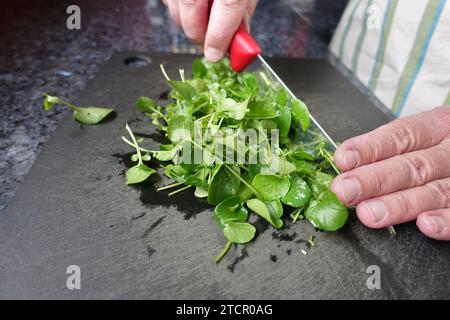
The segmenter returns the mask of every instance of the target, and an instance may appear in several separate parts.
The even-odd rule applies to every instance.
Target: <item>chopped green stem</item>
[[[135,148],[139,148],[140,150],[140,151],[152,153],[157,152],[155,151],[151,151],[153,150],[146,149],[142,147],[134,145],[133,143],[124,137],[122,135],[122,140],[126,143]]]
[[[303,206],[302,208],[299,208],[294,211],[291,215],[292,218],[293,216],[293,223],[297,223],[296,222],[298,219],[302,210],[303,210]]]
[[[184,69],[179,69],[179,71],[180,77],[183,82],[185,81],[185,74]]]
[[[172,196],[178,193],[186,190],[192,187],[192,186],[189,185],[174,191],[168,194],[168,196]]]
[[[392,226],[388,226],[387,229],[390,234],[390,235],[395,236],[397,235],[395,228]]]
[[[226,164],[224,164],[225,168],[228,170],[236,177],[245,185],[259,198],[263,198],[261,194],[252,186],[239,175],[232,169]]]
[[[163,64],[160,64],[160,68],[163,74],[167,81],[170,81],[170,79],[166,72],[164,67]]]
[[[132,139],[135,146],[139,161],[140,164],[142,164],[142,157],[141,152],[135,137],[130,128],[127,122],[125,126],[125,127],[129,134]]]
[[[214,258],[215,263],[218,263],[225,255],[229,250],[233,243],[229,241],[227,243],[218,255]]]
[[[162,187],[158,188],[157,190],[158,192],[161,191],[173,188],[184,184],[184,182],[180,182],[172,184]]]
[[[335,164],[332,156],[326,149],[322,148],[320,148],[320,152],[322,155],[329,163],[338,175],[341,174],[341,171],[337,168]]]

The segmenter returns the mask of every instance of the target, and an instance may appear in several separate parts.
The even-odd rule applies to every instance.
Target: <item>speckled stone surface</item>
[[[170,23],[168,12],[159,0],[132,0],[124,1],[110,0],[48,1],[44,0],[26,1],[21,0],[6,8],[1,7],[0,38],[0,213],[5,208],[33,163],[41,148],[67,111],[58,107],[46,113],[41,107],[43,91],[55,94],[73,102],[89,80],[93,78],[99,67],[116,51],[200,52],[198,48],[188,42],[180,29]],[[323,1],[297,0],[277,1],[261,0],[252,23],[252,32],[267,56],[279,56],[324,58],[327,54],[326,43],[346,1],[326,7]],[[66,9],[71,3],[81,7],[81,30],[69,31],[66,27]]]

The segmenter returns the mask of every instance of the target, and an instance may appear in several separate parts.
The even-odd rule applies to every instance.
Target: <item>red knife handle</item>
[[[245,26],[244,22],[242,22],[233,37],[231,41],[229,49],[230,59],[230,63],[233,70],[240,72],[244,70],[262,51],[260,47],[253,37],[249,34]],[[209,0],[209,12],[213,4],[215,0]]]
[[[253,37],[248,33],[243,22],[237,30],[232,39],[229,50],[230,56],[230,62],[231,66],[236,72],[240,72],[244,70],[262,51],[260,47]]]

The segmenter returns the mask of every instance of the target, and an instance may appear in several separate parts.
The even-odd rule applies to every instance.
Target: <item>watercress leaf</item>
[[[242,183],[241,183],[240,187],[236,195],[242,199],[242,201],[245,201],[255,196],[253,192],[246,184]],[[253,178],[253,177],[249,175],[245,175],[241,177],[250,185],[251,185]]]
[[[138,163],[137,165],[130,168],[126,170],[125,175],[126,179],[126,183],[127,185],[140,183],[144,181],[149,178],[152,174],[156,172],[155,170],[149,167],[142,163]]]
[[[290,156],[290,157],[298,160],[302,160],[311,161],[311,162],[315,161],[315,157],[311,154],[307,152],[302,150],[300,150],[293,152]]]
[[[201,198],[206,198],[208,195],[208,189],[203,187],[196,187],[194,194],[196,197]]]
[[[240,176],[240,168],[236,165],[228,165],[229,168],[234,171],[235,174],[232,174],[225,166],[221,166],[214,176],[209,186],[208,193],[208,204],[217,204],[230,197],[236,195],[239,189],[240,185],[240,179],[236,176]]]
[[[217,205],[215,209],[215,218],[218,224],[221,229],[225,228],[229,222],[245,222],[248,216],[248,212],[246,208],[242,205],[242,198],[234,196],[226,199]]]
[[[256,175],[253,180],[252,185],[262,196],[265,200],[269,201],[276,200],[281,198],[288,192],[290,185],[289,178],[285,176],[268,175],[264,175],[260,173],[260,174]]]
[[[248,223],[244,222],[229,222],[223,230],[225,236],[230,242],[235,243],[245,243],[250,242],[254,238],[256,230],[255,227]]]
[[[290,161],[292,162],[292,163],[295,167],[295,171],[306,175],[313,175],[315,172],[317,168],[317,165],[314,163],[301,160],[298,160],[294,159]]]
[[[74,118],[81,123],[86,124],[97,124],[103,120],[108,115],[113,112],[113,109],[108,108],[90,107],[76,107],[76,109],[74,109]]]
[[[44,109],[47,111],[51,109],[55,104],[59,104],[60,102],[60,101],[59,97],[49,95],[46,93],[44,93],[43,96],[45,97],[44,104]]]
[[[348,218],[348,211],[346,207],[341,203],[335,194],[329,191],[323,191],[317,199],[313,199],[310,203],[308,209],[306,210],[305,217],[316,227],[321,230],[330,231],[335,231],[339,229],[344,225]]]
[[[172,118],[168,125],[167,132],[167,136],[173,143],[177,143],[183,141],[190,140],[192,135],[193,127],[193,121],[185,116],[176,116]]]
[[[137,154],[133,154],[131,157],[131,161],[136,162],[140,159],[139,158]]]
[[[334,178],[330,175],[322,172],[316,172],[313,176],[308,179],[309,185],[312,192],[315,197],[317,197],[324,191],[329,191],[330,189],[331,184]]]
[[[154,158],[155,158],[160,161],[169,161],[173,159],[176,150],[168,150],[166,151],[156,151],[152,153]]]
[[[288,175],[295,171],[296,169],[295,165],[283,158],[275,154],[272,154],[270,160],[270,165],[266,167],[262,166],[260,171],[264,174],[273,174]]]
[[[281,198],[281,202],[292,207],[298,208],[303,207],[307,205],[310,199],[312,194],[310,189],[307,183],[297,174],[293,174],[290,179],[290,188],[284,197]]]
[[[288,96],[285,90],[284,89],[280,89],[277,93],[276,101],[277,105],[281,108],[286,106],[288,100]]]
[[[171,165],[167,165],[164,170],[165,175],[179,182],[184,182],[185,180],[186,171],[179,165],[175,165],[169,164]]]
[[[193,79],[191,80],[186,80],[185,82],[189,83],[195,90],[197,94],[199,94],[206,90],[206,85],[204,81],[200,79]]]
[[[291,111],[286,107],[284,107],[279,109],[278,113],[278,117],[273,120],[277,123],[277,124],[280,131],[279,133],[280,137],[287,137],[288,134],[291,126]]]
[[[266,220],[270,223],[277,228],[281,228],[283,224],[282,220],[280,218],[282,215],[283,211],[281,203],[279,201],[265,202],[258,199],[251,199],[246,202],[247,207]]]
[[[217,107],[217,111],[219,112],[223,112],[230,117],[236,120],[242,120],[247,112],[247,108],[248,100],[243,101],[241,102],[237,102],[233,99],[229,98],[226,98],[221,101]]]
[[[148,154],[146,154],[142,156],[142,160],[145,161],[150,161],[151,160],[151,156]]]
[[[310,117],[309,112],[307,107],[302,101],[297,99],[293,99],[292,101],[291,110],[292,115],[296,123],[300,123],[303,132],[307,131],[310,125]]]
[[[143,112],[152,114],[156,108],[157,110],[157,104],[151,99],[145,96],[142,96],[137,99],[136,104],[137,109]]]
[[[207,75],[208,71],[201,59],[196,59],[193,61],[192,68],[192,74],[194,78],[205,78]]]
[[[193,99],[197,94],[197,92],[193,86],[187,82],[183,81],[169,80],[167,80],[168,85],[174,89],[182,98],[189,101]]]
[[[245,116],[245,118],[250,119],[255,119],[259,120],[266,119],[271,119],[276,117],[277,116],[277,112],[273,104],[271,104],[264,100],[255,100],[257,101],[252,101],[248,106],[248,111]]]

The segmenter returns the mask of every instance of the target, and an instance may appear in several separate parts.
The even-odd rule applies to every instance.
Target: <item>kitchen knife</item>
[[[255,71],[260,74],[260,76],[274,88],[282,88],[294,99],[298,99],[264,59],[261,55],[262,51],[258,44],[254,39],[247,31],[245,25],[242,23],[234,35],[231,42],[229,51],[231,67],[237,72],[241,72],[245,69],[257,58],[254,64]],[[324,137],[327,142],[327,148],[329,151],[333,151],[337,148],[336,144],[326,132],[314,117],[310,114],[311,123],[310,130],[314,132],[319,133]],[[312,136],[308,136],[305,138],[312,138]]]

